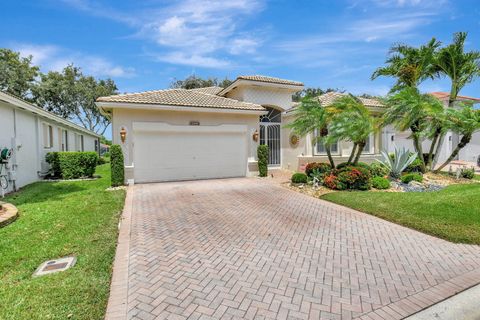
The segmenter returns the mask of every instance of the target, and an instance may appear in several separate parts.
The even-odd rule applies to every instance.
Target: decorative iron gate
[[[268,164],[272,166],[279,166],[281,163],[281,155],[280,132],[280,124],[274,123],[260,123],[260,144],[267,144],[269,151]]]

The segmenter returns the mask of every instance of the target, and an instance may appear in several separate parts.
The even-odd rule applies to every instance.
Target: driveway
[[[129,188],[115,261],[112,289],[106,319],[254,319],[348,319],[360,317],[364,319],[399,319],[416,312],[480,282],[480,246],[453,244],[353,210],[300,194],[261,179],[232,179],[136,185]]]

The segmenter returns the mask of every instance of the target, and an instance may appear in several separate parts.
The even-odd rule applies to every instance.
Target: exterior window
[[[99,152],[99,142],[97,138],[95,141],[95,151],[98,152]]]
[[[43,126],[43,142],[44,148],[52,148],[53,146],[53,127],[50,125],[44,123]]]
[[[366,143],[362,152],[363,153],[374,153],[374,135],[372,134],[371,133],[369,137],[366,141]]]
[[[65,149],[64,151],[68,151],[69,149],[69,145],[68,132],[67,130],[63,130],[64,139],[64,143]]]
[[[316,150],[317,154],[326,154],[326,149],[324,144],[322,143],[317,143],[316,146]],[[339,152],[339,145],[338,141],[330,145],[330,149],[332,154],[338,154]]]
[[[59,145],[60,152],[61,151],[68,151],[68,134],[66,130],[64,129],[58,129]]]
[[[82,151],[83,153],[84,149],[84,136],[82,135],[77,136],[79,137],[79,151]]]
[[[322,143],[316,143],[315,148],[315,154],[320,155],[325,155],[326,153],[326,149],[324,144]],[[339,154],[339,141],[336,142],[331,144],[330,146],[330,150],[332,154]],[[318,136],[318,132],[317,130],[314,132],[315,136]]]

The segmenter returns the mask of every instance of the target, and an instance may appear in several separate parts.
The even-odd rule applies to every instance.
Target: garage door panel
[[[135,182],[149,182],[217,178],[246,176],[246,159],[247,141],[245,132],[218,132],[205,132],[204,127],[202,132],[140,132],[135,132],[134,155]]]

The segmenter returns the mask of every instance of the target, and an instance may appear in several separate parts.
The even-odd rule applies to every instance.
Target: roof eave
[[[43,109],[21,99],[9,94],[2,92],[0,92],[0,99],[13,106],[33,113],[56,122],[77,130],[91,135],[101,139],[102,135],[96,133],[59,116]]]
[[[236,113],[258,115],[262,115],[267,113],[266,109],[261,110],[261,109],[232,108],[225,107],[221,108],[211,107],[201,107],[191,106],[173,105],[157,104],[139,103],[117,102],[98,102],[94,103],[102,110],[105,112],[105,110],[118,108],[119,109],[128,109],[145,110],[168,111],[186,111],[199,112],[222,113]]]
[[[236,79],[236,80],[232,82],[229,86],[225,88],[216,95],[222,96],[239,86],[247,85],[265,87],[284,89],[290,90],[293,92],[292,93],[300,91],[304,88],[304,85],[300,85],[284,84],[271,82],[259,81],[243,79]]]

